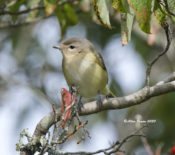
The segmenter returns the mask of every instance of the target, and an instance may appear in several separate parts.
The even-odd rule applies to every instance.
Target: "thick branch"
[[[173,81],[167,83],[153,86],[148,89],[150,89],[149,94],[146,86],[145,88],[144,88],[130,95],[122,97],[115,98],[111,98],[103,100],[102,106],[100,110],[99,107],[96,101],[91,102],[87,103],[84,104],[82,109],[81,110],[80,115],[86,115],[96,113],[105,110],[110,110],[127,108],[131,106],[137,105],[140,104],[149,99],[152,97],[157,96],[171,92],[175,91],[175,81]]]
[[[96,101],[91,102],[87,103],[84,103],[80,113],[81,116],[84,115],[92,114],[106,110],[111,110],[127,108],[131,106],[137,105],[142,103],[145,101],[146,101],[155,96],[160,96],[160,95],[175,91],[175,81],[170,82],[161,84],[159,84],[150,87],[149,94],[147,90],[148,88],[146,87],[130,95],[122,97],[115,98],[111,98],[103,100],[101,108],[99,110],[99,107]],[[44,117],[38,124],[33,135],[34,141],[37,143],[41,136],[46,134],[49,128],[53,125],[55,121],[53,112]],[[60,112],[58,112],[57,116],[58,118],[58,122],[60,119]]]

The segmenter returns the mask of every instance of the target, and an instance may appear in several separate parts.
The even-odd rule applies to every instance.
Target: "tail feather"
[[[117,96],[111,91],[110,90],[109,94],[105,95],[110,98],[115,98]]]
[[[108,85],[107,84],[106,86],[102,93],[103,94],[110,98],[110,97],[113,98],[117,96],[109,89]]]

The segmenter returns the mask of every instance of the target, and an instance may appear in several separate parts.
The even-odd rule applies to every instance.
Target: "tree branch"
[[[33,24],[42,20],[50,17],[54,15],[46,16],[44,14],[44,16],[34,19],[30,21],[21,22],[16,24],[6,24],[4,25],[3,23],[3,26],[0,22],[1,26],[0,24],[0,29],[11,28],[15,28],[21,26],[32,24]],[[0,15],[20,15],[28,13],[32,11],[38,10],[42,10],[45,9],[45,6],[38,6],[36,7],[27,9],[20,11],[12,11],[2,10],[0,13]],[[78,0],[66,0],[64,1],[60,1],[56,4],[58,7],[65,4],[70,3],[72,3]]]
[[[175,13],[174,13],[171,11],[170,10],[167,0],[164,0],[166,11],[171,15],[175,17]]]
[[[38,22],[44,19],[51,17],[52,16],[42,16],[44,17],[36,18],[30,21],[22,22],[15,24],[14,24],[0,25],[0,29],[13,28],[14,28],[27,25],[33,24]]]
[[[102,149],[92,152],[83,151],[75,152],[63,152],[58,150],[54,150],[50,149],[49,152],[50,150],[51,154],[68,155],[92,155],[100,153],[104,153],[106,155],[110,155],[117,152],[120,152],[120,149],[123,145],[124,144],[130,139],[134,137],[146,137],[142,134],[132,134],[124,138],[121,142],[117,141],[109,147],[104,149]]]
[[[87,103],[84,104],[82,109],[81,110],[80,115],[86,115],[96,113],[105,110],[110,110],[127,108],[131,106],[137,105],[142,103],[145,101],[146,101],[152,97],[157,96],[171,92],[175,91],[175,81],[174,81],[163,84],[155,85],[151,87],[150,88],[149,94],[146,92],[148,92],[147,90],[148,88],[146,87],[130,95],[122,97],[115,98],[111,98],[103,100],[102,106],[100,110],[96,101],[95,101]]]
[[[160,53],[149,63],[148,62],[146,73],[146,86],[149,86],[150,84],[150,76],[152,67],[159,59],[159,58],[165,54],[166,54],[166,53],[169,49],[172,39],[171,31],[170,30],[169,26],[167,22],[165,22],[162,26],[164,29],[166,35],[167,43],[165,49]]]
[[[32,11],[38,10],[42,10],[45,9],[45,6],[36,6],[38,7],[30,8],[20,11],[12,11],[4,10],[0,11],[0,15],[19,15],[28,13]],[[66,0],[64,1],[60,1],[56,4],[57,6],[66,4],[67,3],[71,3],[77,0]]]
[[[102,105],[100,109],[99,108],[97,101],[90,102],[86,103],[84,103],[82,109],[81,107],[80,116],[92,114],[106,110],[112,110],[128,108],[129,107],[143,103],[143,102],[148,100],[153,97],[158,96],[171,92],[175,92],[175,79],[174,81],[168,82],[165,81],[163,84],[157,84],[151,87],[150,86],[150,91],[148,95],[147,91],[147,87],[144,88],[134,93],[127,96],[122,97],[105,99],[102,101]],[[38,124],[33,135],[33,141],[34,143],[38,143],[41,137],[42,136],[46,134],[49,129],[55,122],[54,113],[52,112],[50,113],[44,117],[42,119]],[[57,112],[57,119],[59,122],[60,118],[60,113],[61,115],[60,108]]]
[[[28,13],[32,11],[38,10],[42,10],[45,9],[45,6],[36,6],[38,7],[30,8],[20,11],[12,11],[4,10],[0,11],[0,15],[19,15]]]

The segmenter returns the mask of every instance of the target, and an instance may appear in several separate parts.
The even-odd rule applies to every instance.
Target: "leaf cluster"
[[[101,24],[110,29],[112,29],[110,18],[114,18],[120,16],[121,26],[122,45],[126,45],[129,41],[131,37],[131,33],[135,19],[139,26],[142,31],[148,34],[152,33],[150,29],[151,26],[152,18],[156,18],[158,23],[163,24],[168,19],[175,23],[175,1],[173,0],[112,0],[80,0],[82,1],[74,0],[29,0],[31,1],[23,0],[0,0],[0,24],[1,28],[8,26],[15,25],[21,23],[36,21],[40,19],[46,18],[52,16],[56,16],[60,24],[61,29],[62,33],[62,38],[65,33],[68,26],[76,25],[78,22],[78,17],[80,13],[88,12],[96,23]]]

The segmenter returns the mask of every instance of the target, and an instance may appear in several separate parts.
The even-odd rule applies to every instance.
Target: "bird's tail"
[[[110,98],[115,98],[117,96],[109,89],[108,85],[107,85],[104,90],[103,93],[105,95]]]
[[[110,90],[109,94],[107,94],[107,97],[111,98],[115,98],[117,96]]]

